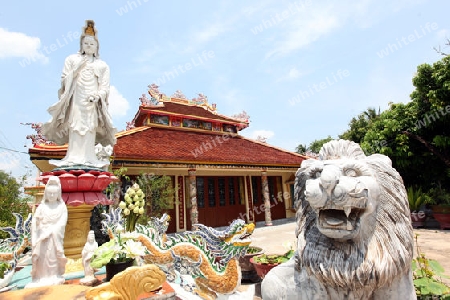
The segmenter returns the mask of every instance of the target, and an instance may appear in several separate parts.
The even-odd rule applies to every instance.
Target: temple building
[[[113,170],[125,167],[130,177],[145,173],[170,176],[176,192],[174,206],[167,212],[172,216],[168,232],[178,232],[188,230],[197,222],[213,227],[226,226],[234,219],[241,218],[249,222],[265,221],[265,225],[271,225],[272,220],[280,219],[293,216],[294,176],[305,156],[277,148],[260,139],[254,140],[243,137],[238,133],[249,126],[248,115],[244,112],[239,115],[230,117],[219,114],[214,104],[209,104],[207,98],[201,94],[196,98],[189,100],[179,91],[170,97],[160,93],[156,85],[151,85],[148,93],[150,98],[144,94],[140,99],[141,104],[133,120],[127,124],[127,129],[116,134],[117,142],[113,150],[111,166]],[[54,167],[47,161],[64,157],[68,145],[58,146],[40,139],[33,139],[33,146],[29,149],[30,159],[41,172],[51,171]]]

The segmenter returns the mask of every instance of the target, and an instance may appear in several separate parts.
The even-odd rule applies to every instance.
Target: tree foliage
[[[25,178],[22,178],[22,182],[18,182],[12,175],[0,170],[0,203],[1,207],[0,212],[0,227],[9,227],[7,226],[15,227],[16,220],[12,213],[15,212],[21,214],[25,219],[31,210],[27,203],[30,197],[22,195],[21,190]],[[10,236],[6,232],[0,231],[0,239],[4,239]]]
[[[330,136],[327,136],[329,137],[323,139],[315,140],[308,145],[310,146],[306,147],[306,145],[299,144],[296,148],[296,152],[300,154],[310,155],[314,154],[318,154],[323,145],[324,144],[334,139]]]
[[[361,113],[356,117],[352,118],[349,124],[349,129],[339,136],[339,138],[353,141],[357,143],[361,143],[362,142],[367,131],[375,120],[380,116],[380,110],[376,111],[376,109],[369,107],[367,110]]]
[[[390,157],[394,166],[401,174],[407,186],[418,186],[427,191],[440,184],[445,190],[450,190],[450,57],[446,56],[433,64],[422,64],[417,67],[417,72],[412,81],[415,88],[410,96],[411,101],[407,103],[391,103],[390,107],[381,113],[370,107],[359,115],[351,119],[348,130],[338,137],[359,143],[366,154],[380,153]],[[318,151],[317,146],[320,150],[323,140],[316,140],[307,149]],[[300,145],[297,150],[301,149],[305,146]]]
[[[139,185],[145,195],[146,211],[145,216],[141,217],[138,222],[142,224],[146,224],[150,217],[160,217],[166,210],[174,208],[175,189],[172,182],[172,178],[169,176],[160,176],[153,174],[145,174],[143,173],[136,178],[136,181]]]

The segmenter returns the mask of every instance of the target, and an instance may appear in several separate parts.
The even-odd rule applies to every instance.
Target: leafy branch
[[[412,261],[413,281],[418,299],[428,299],[432,296],[442,296],[441,299],[450,299],[450,287],[443,283],[441,278],[450,278],[444,274],[444,268],[435,260],[427,258],[424,253],[421,253],[418,243],[418,234],[415,235],[417,257]]]

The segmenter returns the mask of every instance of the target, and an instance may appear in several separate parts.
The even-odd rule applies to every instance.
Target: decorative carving
[[[179,227],[180,229],[184,229],[185,228],[184,219],[184,206],[185,208],[184,201],[184,183],[183,176],[178,176],[178,198],[179,220]]]
[[[264,300],[279,299],[280,295],[286,295],[287,299],[311,299],[313,294],[315,299],[416,299],[411,270],[411,262],[413,254],[413,233],[410,219],[407,195],[401,176],[392,166],[389,157],[378,154],[366,156],[357,143],[340,140],[324,144],[319,154],[319,160],[310,159],[303,161],[296,175],[295,189],[298,248],[295,259],[272,270],[265,278],[262,284],[262,295]]]
[[[243,110],[242,112],[231,116],[232,118],[245,122],[249,122],[250,118],[250,116],[246,113],[247,112]]]
[[[128,121],[130,122],[126,122],[126,129],[127,131],[132,129],[135,128],[134,121]]]
[[[14,255],[19,259],[27,247],[31,247],[31,232],[32,214],[29,214],[26,220],[23,220],[23,217],[17,213],[13,213],[16,219],[15,228],[9,227],[4,227],[0,228],[0,230],[8,233],[10,237],[0,241],[0,261],[10,261],[14,259]]]
[[[150,93],[151,97],[149,100],[146,95],[147,94],[142,94],[142,97],[139,98],[140,102],[141,100],[141,105],[146,106],[153,106],[158,105],[159,101],[151,94]]]
[[[208,104],[208,101],[207,96],[202,93],[199,93],[197,98],[194,98],[190,101],[193,103],[199,105],[204,104]]]
[[[150,264],[140,266],[130,267],[116,275],[108,282],[92,288],[86,291],[85,299],[90,300],[108,300],[112,299],[133,300],[138,299],[138,296],[144,293],[148,293],[159,289],[166,280],[166,276],[164,272],[159,269],[156,265]]]
[[[148,84],[149,91],[152,96],[153,93],[158,95],[160,94],[159,87],[159,86],[154,83],[153,83],[149,85]]]
[[[176,90],[174,94],[170,97],[174,98],[183,99],[187,99],[185,95],[181,92],[183,91],[177,90]]]
[[[139,241],[147,248],[148,254],[143,259],[148,263],[153,263],[159,266],[167,275],[169,281],[180,280],[179,275],[191,275],[195,280],[193,291],[205,299],[215,299],[218,294],[229,294],[234,292],[240,285],[241,274],[239,266],[238,258],[246,253],[248,247],[251,242],[250,237],[254,229],[254,224],[246,224],[242,219],[234,220],[226,230],[219,231],[201,224],[193,224],[198,230],[185,232],[181,235],[177,234],[169,236],[165,234],[168,224],[167,217],[163,216],[160,220],[154,217],[147,227],[137,224],[136,231],[139,235]]]
[[[78,206],[68,206],[68,219],[66,229],[66,233],[64,239],[64,246],[65,254],[68,258],[77,259],[81,258],[82,250],[85,244],[87,235],[90,230],[90,222],[91,212],[94,207],[93,205],[87,205],[83,204]]]
[[[43,135],[41,131],[41,129],[42,123],[20,123],[23,125],[28,125],[37,132],[35,133],[37,134],[27,135],[26,138],[31,140],[33,145],[37,145],[44,144],[48,145],[52,145],[56,144],[52,142],[47,140]]]
[[[267,143],[267,137],[266,137],[259,135],[256,137],[256,141],[263,143]]]

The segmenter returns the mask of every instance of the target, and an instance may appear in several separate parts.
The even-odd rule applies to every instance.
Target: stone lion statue
[[[262,295],[264,300],[278,299],[416,299],[411,270],[411,262],[413,255],[413,234],[406,191],[401,176],[392,166],[390,159],[386,156],[378,154],[366,156],[357,143],[343,140],[336,140],[324,144],[319,154],[319,159],[309,159],[304,161],[297,172],[295,184],[297,252],[292,260],[273,269],[267,274],[262,283]]]

